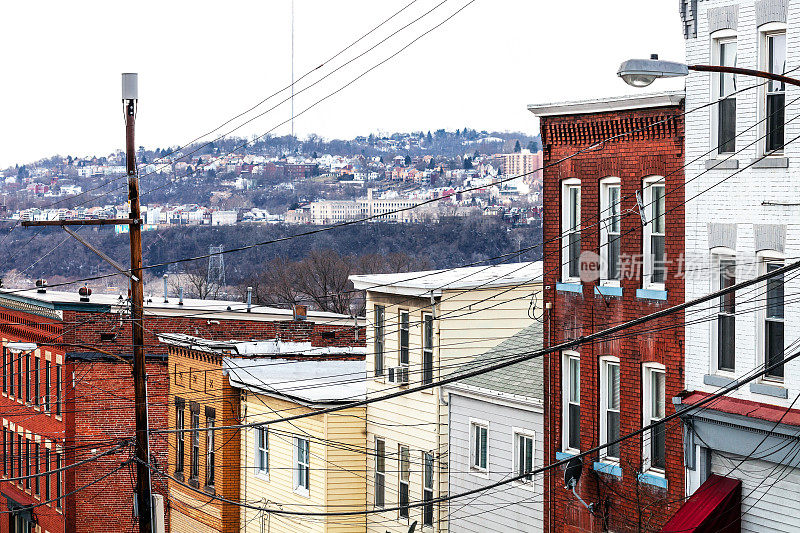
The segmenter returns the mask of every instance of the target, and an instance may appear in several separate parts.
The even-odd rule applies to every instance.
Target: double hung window
[[[663,367],[651,364],[644,367],[643,377],[644,381],[644,387],[643,409],[645,426],[656,425],[649,429],[643,436],[644,461],[648,468],[663,472],[665,465],[665,450],[666,432],[665,423],[657,424],[666,416],[665,407],[666,398],[665,383],[665,371]]]
[[[533,478],[534,437],[533,434],[515,432],[514,437],[514,470],[515,476],[524,476],[519,481],[530,482]]]
[[[434,459],[432,453],[425,452],[423,455],[423,501],[424,503],[422,511],[423,517],[423,526],[433,526],[434,510],[434,506],[432,502],[434,493]]]
[[[602,358],[600,372],[601,389],[600,402],[600,422],[601,444],[611,443],[619,438],[620,434],[620,366],[617,358]],[[612,460],[620,460],[620,447],[618,442],[603,449],[600,453],[600,457]]]
[[[717,347],[717,370],[735,372],[735,368],[735,292],[720,296],[718,305],[716,341]],[[716,261],[718,268],[718,289],[724,289],[730,287],[736,283],[736,265],[735,258],[731,256],[716,256]]]
[[[422,331],[423,337],[422,370],[422,380],[423,384],[428,384],[433,382],[433,347],[434,325],[434,319],[432,314],[426,313],[423,317]]]
[[[294,437],[294,446],[295,452],[294,487],[296,492],[308,494],[310,487],[310,455],[309,440],[301,437]]]
[[[735,74],[723,73],[716,73],[714,77],[714,97],[720,101],[716,107],[717,120],[716,129],[717,153],[722,154],[733,153],[736,149],[735,143],[736,131],[736,80]],[[733,67],[737,66],[737,41],[735,37],[715,39],[715,48],[714,52],[716,64],[722,66]]]
[[[785,103],[785,82],[769,80],[766,86],[766,106],[765,110],[766,126],[765,146],[766,152],[781,151],[784,145]],[[784,31],[779,33],[764,33],[764,48],[763,52],[764,70],[774,74],[784,74],[786,62],[786,35]]]
[[[472,451],[471,456],[471,465],[473,469],[480,471],[486,471],[488,467],[488,425],[484,423],[471,422],[471,447]]]
[[[267,427],[257,427],[255,430],[256,458],[256,473],[263,475],[269,475],[269,435]]]
[[[386,447],[385,440],[377,438],[375,440],[375,488],[374,503],[375,507],[381,508],[385,506],[385,487],[386,465]]]
[[[767,280],[766,295],[767,300],[764,321],[764,328],[763,332],[764,344],[765,379],[782,381],[784,377],[784,278],[783,274],[777,274]],[[766,273],[770,273],[783,267],[783,262],[775,261],[766,261]]]
[[[601,183],[600,229],[601,233],[601,273],[602,279],[607,280],[619,281],[620,277],[621,229],[621,191],[619,178],[605,178]]]
[[[398,458],[399,466],[399,515],[402,518],[409,518],[409,495],[410,473],[410,451],[408,446],[400,445]]]
[[[566,450],[580,450],[580,360],[578,354],[565,354],[563,361],[563,373],[562,388],[564,405],[563,420],[563,448]]]
[[[580,278],[581,230],[581,188],[580,181],[575,179],[564,180],[562,187],[562,226],[564,241],[562,245],[564,270],[562,277],[565,280],[571,279],[576,280]]]
[[[384,373],[385,339],[385,306],[375,305],[374,310],[374,376],[382,376]]]
[[[663,177],[656,180],[648,180],[645,184],[645,207],[647,223],[644,228],[644,257],[645,261],[644,278],[644,288],[650,287],[663,288],[666,276],[665,228],[666,224],[665,187]]]

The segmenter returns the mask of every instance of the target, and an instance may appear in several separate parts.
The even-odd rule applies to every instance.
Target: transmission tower
[[[225,270],[223,250],[223,245],[215,246],[211,245],[209,248],[209,258],[207,280],[209,285],[216,285],[217,287],[221,287],[225,285]]]

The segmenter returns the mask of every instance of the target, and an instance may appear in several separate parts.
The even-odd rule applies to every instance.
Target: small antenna
[[[581,476],[583,467],[583,463],[580,457],[573,457],[567,464],[564,474],[565,489],[571,490],[576,499],[594,515],[595,504],[586,504],[584,500],[578,495],[575,489]]]
[[[642,222],[642,226],[646,226],[647,222],[644,205],[640,189],[638,190],[636,192],[636,198],[640,216]]]

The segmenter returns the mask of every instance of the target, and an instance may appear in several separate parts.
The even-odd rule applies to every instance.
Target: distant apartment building
[[[374,198],[372,189],[368,189],[367,198],[360,198],[356,200],[322,200],[310,203],[307,207],[293,211],[287,215],[287,222],[302,223],[307,219],[313,224],[332,224],[356,220],[369,217],[374,221],[403,222],[415,222],[430,218],[435,211],[431,209],[415,209],[423,200],[392,196],[384,198]],[[304,213],[307,208],[308,216]]]
[[[430,384],[451,373],[454,367],[491,348],[533,323],[529,308],[541,292],[542,263],[513,263],[495,266],[394,274],[350,276],[355,288],[366,291],[369,347],[366,363],[368,397],[374,397],[421,384]],[[367,515],[367,531],[371,533],[406,533],[415,521],[417,531],[441,533],[447,531],[450,506],[445,502],[433,503],[434,499],[448,495],[448,410],[440,386],[367,405],[367,445],[371,458],[367,465],[367,508],[371,510],[387,509]]]
[[[523,149],[519,152],[501,154],[503,167],[503,174],[506,176],[520,176],[525,175],[526,181],[541,180],[542,152],[532,152],[527,149]]]
[[[235,225],[237,222],[237,218],[238,214],[237,211],[211,211],[211,225],[214,226]]]
[[[352,475],[328,476],[329,460],[354,461],[354,455],[330,450],[320,439],[328,435],[338,439],[336,427],[345,431],[341,438],[350,439],[363,451],[364,432],[357,427],[365,422],[359,418],[354,431],[344,418],[322,417],[322,422],[333,422],[329,433],[319,426],[319,419],[265,428],[264,432],[231,428],[215,430],[210,428],[235,426],[249,420],[262,420],[277,412],[270,409],[282,402],[307,407],[292,386],[292,372],[334,370],[325,366],[332,360],[350,360],[363,372],[364,348],[363,334],[357,342],[352,322],[342,315],[328,324],[338,326],[331,336],[321,336],[313,323],[300,321],[287,324],[280,335],[262,340],[252,340],[253,334],[244,335],[244,340],[218,341],[182,334],[162,334],[158,339],[169,346],[169,430],[168,486],[171,504],[170,519],[173,531],[235,533],[242,531],[260,531],[261,521],[249,525],[243,518],[255,522],[259,515],[247,514],[237,503],[245,492],[249,498],[281,504],[330,504],[327,481],[333,486],[330,495],[353,499],[346,491],[362,489]],[[297,531],[303,528],[280,527],[280,519],[271,517],[269,531]],[[242,472],[243,457],[256,467],[250,472]],[[340,480],[348,486],[344,492],[335,487]],[[277,374],[287,377],[280,383],[275,383]],[[256,457],[262,450],[265,454],[262,462]],[[311,394],[325,392],[318,386]],[[359,497],[358,506],[363,508],[363,497]],[[268,370],[283,367],[273,374]],[[336,531],[324,528],[317,531]]]

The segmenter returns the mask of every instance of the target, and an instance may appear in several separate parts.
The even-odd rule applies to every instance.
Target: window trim
[[[185,467],[185,431],[180,431],[176,433],[176,454],[175,475],[180,477],[182,480]],[[183,430],[186,428],[185,423],[185,399],[176,396],[174,399],[175,404],[176,422],[176,429]]]
[[[519,467],[518,438],[522,437],[531,439],[532,443],[532,459],[531,468],[536,470],[536,432],[532,429],[513,426],[511,431],[512,439],[512,468],[513,476],[519,475],[518,468]],[[535,474],[532,474],[530,480],[519,479],[512,482],[516,485],[532,489],[534,488]]]
[[[561,383],[562,393],[562,400],[561,413],[562,423],[561,448],[564,453],[580,453],[580,449],[570,447],[569,442],[569,411],[568,407],[570,403],[569,397],[570,371],[569,362],[572,359],[577,360],[578,364],[579,379],[578,388],[578,401],[577,403],[579,410],[581,405],[580,396],[580,383],[581,361],[580,353],[566,349],[562,353],[562,379]],[[579,419],[579,436],[580,434],[580,419],[582,415]]]
[[[310,439],[306,437],[295,435],[293,438],[293,492],[306,497],[310,497]],[[306,462],[301,464],[299,451],[301,442],[305,442],[305,446]],[[301,480],[302,473],[306,473],[305,479]]]
[[[736,254],[735,250],[725,247],[715,247],[710,250],[711,275],[711,291],[714,292],[720,289],[720,260],[733,260],[735,279],[738,277],[738,267],[736,264]],[[710,335],[709,339],[710,355],[710,360],[709,367],[712,373],[735,378],[736,361],[734,356],[734,370],[726,370],[719,367],[718,323],[717,319],[710,321]],[[717,300],[715,313],[717,317],[721,314],[719,310],[719,300]],[[736,344],[734,338],[734,353]],[[734,322],[737,316],[734,314]]]
[[[398,322],[397,326],[398,342],[398,352],[397,356],[398,366],[408,367],[410,364],[410,346],[411,342],[410,335],[410,311],[407,309],[398,309]],[[404,332],[406,337],[404,346],[404,340],[403,338]]]
[[[386,306],[375,304],[373,307],[373,360],[374,379],[384,378],[386,363],[385,359],[386,351],[386,331],[385,326]]]
[[[205,470],[205,487],[213,490],[215,485],[216,477],[216,457],[217,453],[216,446],[216,439],[215,437],[216,431],[210,430],[216,426],[216,410],[207,406],[205,408],[206,425],[207,431],[206,431]]]
[[[771,22],[762,25],[757,28],[758,34],[758,69],[764,71],[769,71],[768,58],[768,38],[773,35],[782,34],[787,35],[787,40],[785,54],[788,60],[788,28],[786,23],[780,22]],[[759,122],[758,133],[759,137],[758,146],[758,153],[760,156],[771,156],[780,157],[784,156],[784,149],[778,150],[769,155],[767,155],[767,141],[766,137],[767,131],[767,86],[766,84],[758,88],[758,116]],[[786,131],[784,126],[784,145],[786,137]]]
[[[724,29],[713,32],[710,36],[711,44],[710,56],[712,65],[721,65],[721,45],[735,42],[737,47],[737,63],[739,46],[738,31],[731,29]],[[709,137],[710,143],[709,148],[716,157],[728,157],[737,152],[734,144],[734,152],[719,152],[719,106],[715,105],[710,107],[711,121],[710,133]],[[720,77],[724,74],[716,73],[711,76],[710,95],[712,101],[720,100],[722,96],[719,89],[720,81]],[[736,87],[736,75],[733,75],[734,83],[734,87]],[[737,116],[733,118],[738,123]]]
[[[411,466],[410,464],[411,460],[411,450],[410,446],[398,443],[398,454],[397,458],[398,464],[398,518],[410,520],[410,504]],[[406,505],[404,506],[402,502],[403,486],[405,484],[406,494]],[[403,463],[403,452],[404,448],[407,454],[408,460],[405,465]],[[404,482],[403,477],[404,473],[408,473],[408,477]],[[403,466],[407,467],[407,472],[404,472]]]
[[[375,455],[374,462],[374,466],[375,478],[373,494],[373,504],[375,508],[384,508],[386,501],[386,463],[387,459],[386,448],[386,439],[383,437],[375,435],[374,438],[374,451]],[[382,479],[381,490],[381,504],[378,503],[378,482],[377,482],[379,475]],[[378,442],[383,442],[383,454],[381,456],[378,450]],[[379,470],[379,458],[383,458],[383,468]]]
[[[649,415],[650,410],[651,386],[650,375],[655,372],[664,374],[664,390],[665,416],[667,415],[666,411],[667,391],[668,386],[665,365],[654,362],[642,363],[642,421],[643,427],[649,425],[651,419]],[[661,477],[665,477],[665,470],[651,465],[651,440],[649,436],[649,432],[642,433],[642,466],[643,472]],[[666,448],[665,450],[665,464],[666,462]],[[664,427],[666,432],[666,423]]]
[[[259,478],[269,482],[270,477],[269,458],[270,453],[269,440],[269,426],[261,426],[255,428],[254,437],[254,475]],[[261,463],[260,456],[263,451],[264,455],[264,460],[263,464]],[[265,446],[262,449],[262,442],[261,437],[263,434]]]
[[[435,318],[433,312],[421,312],[421,319],[421,378],[422,384],[427,384],[432,383],[434,378],[435,357]],[[428,324],[428,320],[430,320],[430,337],[429,340],[426,331]],[[427,365],[428,359],[426,354],[430,353],[430,366]],[[430,347],[426,346],[428,339],[430,343]]]
[[[601,179],[599,183],[600,187],[599,219],[600,233],[600,285],[605,286],[620,287],[620,282],[621,272],[618,272],[618,277],[614,279],[609,278],[609,263],[607,258],[607,254],[610,248],[609,243],[611,210],[610,197],[610,189],[615,187],[619,188],[620,194],[619,195],[618,214],[620,230],[617,234],[620,240],[620,256],[621,254],[621,229],[622,219],[621,208],[622,204],[621,183],[621,178],[614,176],[609,176]]]
[[[567,283],[580,283],[580,277],[570,276],[569,247],[569,242],[570,236],[574,233],[580,233],[581,220],[582,187],[580,178],[568,178],[561,180],[560,184],[561,190],[561,205],[560,214],[562,239],[560,239],[561,247],[562,274],[561,275],[562,282]],[[578,217],[577,231],[573,231],[569,224],[569,188],[578,187],[579,195]]]
[[[422,501],[424,502],[433,500],[435,495],[436,477],[435,457],[433,453],[428,451],[422,451],[422,478],[421,482],[422,496]],[[423,528],[433,528],[436,520],[434,503],[430,503],[422,505],[421,510],[421,522]],[[428,462],[430,462],[430,487],[427,486]],[[429,524],[425,519],[430,512],[431,520]]]
[[[664,282],[651,282],[654,266],[651,257],[651,238],[654,234],[652,229],[655,218],[652,212],[654,208],[653,199],[653,186],[658,185],[664,188],[665,207],[664,220],[664,259],[666,264],[668,260],[666,246],[666,237],[668,224],[666,212],[667,210],[666,203],[667,199],[665,178],[662,176],[655,175],[642,179],[643,195],[643,200],[645,211],[645,217],[648,223],[643,227],[642,234],[642,255],[643,259],[642,280],[642,288],[649,290],[657,290],[664,291],[669,269],[665,264],[664,281]]]
[[[616,365],[619,378],[619,388],[618,395],[620,404],[617,410],[620,427],[621,425],[622,400],[621,395],[621,367],[619,357],[607,355],[599,357],[599,430],[600,438],[599,443],[602,445],[608,443],[608,429],[607,414],[609,410],[608,405],[608,391],[607,387],[608,371],[609,365]],[[618,464],[621,457],[613,457],[608,455],[609,448],[605,447],[599,452],[600,462]]]
[[[490,424],[488,420],[470,417],[469,420],[470,466],[470,473],[488,479],[490,471],[490,443],[489,434]],[[486,461],[486,466],[482,467],[476,463],[476,437],[475,428],[482,428],[486,430],[486,445],[485,449]]]
[[[757,311],[756,326],[756,364],[763,369],[766,368],[766,319],[767,312],[766,305],[762,305]],[[785,254],[774,250],[763,250],[756,253],[758,271],[758,275],[763,275],[767,273],[767,265],[770,263],[780,263],[785,267]],[[786,378],[784,364],[784,377],[770,376],[763,374],[758,378],[759,382],[771,385],[780,386],[784,386]],[[763,291],[765,304],[767,300],[767,279],[759,287]],[[785,284],[784,287],[784,316],[783,323],[786,324]],[[785,359],[786,337],[784,329],[784,357]],[[786,279],[784,274],[784,284]]]

